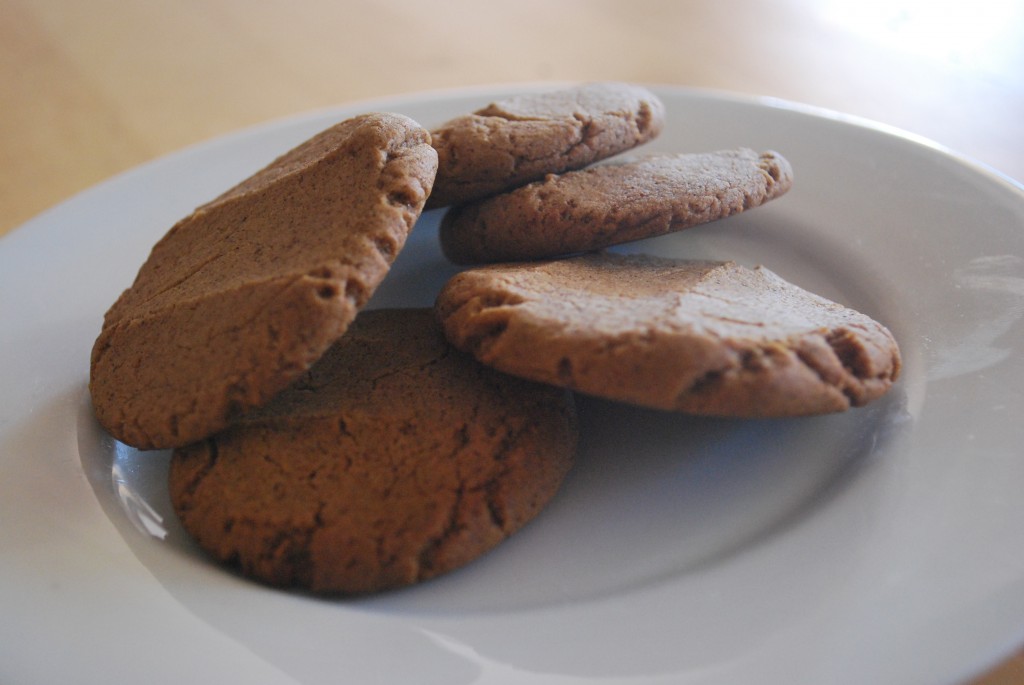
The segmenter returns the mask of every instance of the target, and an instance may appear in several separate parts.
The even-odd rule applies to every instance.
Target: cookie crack
[[[131,309],[136,311],[146,309],[149,304],[192,280],[203,270],[208,266],[224,258],[224,253],[217,253],[196,265],[190,272],[154,291],[148,296],[133,303]],[[161,307],[154,311],[160,311],[166,307]],[[124,320],[122,316],[118,321]]]
[[[726,378],[744,370],[756,372],[762,370],[766,367],[765,359],[771,356],[773,351],[777,351],[778,345],[768,344],[755,344],[750,347],[729,350],[730,354],[727,363],[706,370],[701,374],[693,379],[688,386],[676,393],[675,397],[677,404],[688,396],[694,396],[710,392],[717,386],[725,382]],[[727,342],[713,331],[706,331],[708,335],[718,340],[720,345]]]
[[[419,581],[425,579],[433,575],[435,568],[435,559],[442,546],[450,539],[455,536],[460,527],[458,521],[465,493],[464,486],[460,485],[454,491],[454,500],[446,513],[445,524],[437,534],[431,537],[424,543],[416,557],[416,568],[415,575]]]
[[[794,352],[796,359],[815,375],[823,385],[830,387],[840,392],[845,398],[849,406],[857,405],[857,393],[848,381],[854,377],[844,365],[838,378],[829,372],[827,365],[823,363],[812,354],[806,350],[798,347]],[[830,353],[834,360],[842,362],[835,355],[834,349]]]
[[[251,286],[254,281],[246,281],[229,287],[202,293],[192,297],[180,299],[151,310],[120,317],[105,327],[112,333],[144,322],[174,311],[190,309],[204,303]],[[250,318],[215,332],[215,336],[232,333],[248,326],[268,307],[297,282],[313,274],[299,273],[259,282],[271,288],[262,305]],[[199,344],[208,345],[216,338],[210,338]]]
[[[831,384],[845,395],[852,406],[861,406],[871,399],[870,385],[874,382],[888,383],[892,381],[898,373],[898,363],[892,362],[875,371],[873,361],[864,341],[851,329],[844,327],[832,331],[823,337],[830,352],[841,367],[841,375]],[[808,365],[816,371],[815,360],[809,358]],[[824,383],[829,381],[823,377]]]
[[[825,341],[841,365],[855,377],[859,379],[866,379],[875,376],[871,372],[871,359],[864,348],[863,343],[855,333],[847,328],[840,328],[831,332],[825,337]]]
[[[493,104],[482,109],[476,111],[474,115],[481,118],[492,118],[511,123],[522,122],[547,122],[552,120],[551,116],[517,114],[501,108]]]
[[[492,526],[501,532],[503,536],[507,536],[510,532],[507,527],[509,523],[505,508],[500,501],[501,484],[508,475],[510,469],[506,462],[513,445],[518,443],[526,427],[506,433],[499,444],[492,461],[501,465],[486,481],[477,487],[483,495]]]
[[[314,522],[308,525],[292,525],[286,530],[278,531],[267,541],[256,558],[250,562],[258,568],[278,569],[271,580],[282,586],[311,586],[314,574],[314,565],[310,549],[314,536],[322,525],[315,524],[320,517],[321,504],[314,514]]]
[[[453,490],[454,498],[446,514],[445,523],[437,534],[426,540],[416,557],[416,576],[422,580],[434,574],[436,556],[446,543],[456,537],[466,526],[463,516],[467,497],[477,493],[481,494],[491,526],[504,537],[508,536],[508,519],[499,497],[501,483],[510,470],[507,466],[499,466],[483,482],[471,485],[460,482]],[[453,461],[458,461],[458,455],[470,445],[469,426],[477,422],[479,411],[475,406],[472,413],[456,432],[457,441],[449,457]],[[493,463],[501,463],[506,461],[508,453],[519,438],[525,427],[517,431],[508,431],[501,438],[494,450]]]
[[[649,102],[642,101],[639,107],[639,111],[635,113],[631,120],[635,125],[639,134],[646,137],[649,133],[654,123],[655,117],[655,113]]]
[[[219,451],[216,439],[210,438],[201,443],[205,453],[205,462],[200,469],[193,473],[185,485],[183,491],[186,496],[183,501],[192,499],[203,482],[215,467],[219,457]],[[200,449],[199,445],[192,447],[192,449]],[[191,505],[185,507],[187,510]]]
[[[504,473],[501,473],[484,484],[483,491],[485,503],[493,526],[504,533],[506,533],[507,518],[504,508],[499,504],[500,483]]]

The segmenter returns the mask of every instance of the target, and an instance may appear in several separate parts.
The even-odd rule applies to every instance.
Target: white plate
[[[138,453],[106,438],[91,418],[86,389],[89,351],[106,308],[130,282],[149,249],[174,221],[306,137],[337,120],[368,110],[402,111],[429,127],[510,91],[446,92],[347,106],[245,131],[156,161],[70,199],[0,242],[0,682],[27,683],[356,683],[954,683],[988,665],[1024,641],[1024,189],[926,142],[859,121],[772,100],[749,100],[678,89],[661,89],[668,111],[667,130],[650,148],[695,152],[742,145],[786,153],[796,172],[795,189],[766,207],[712,225],[629,246],[630,250],[766,264],[785,278],[875,316],[893,329],[905,354],[905,375],[885,400],[842,415],[788,421],[734,421],[687,418],[581,399],[583,440],[578,465],[558,498],[533,524],[491,554],[459,572],[408,590],[361,600],[325,600],[263,588],[211,565],[189,542],[170,513],[164,481],[167,452]],[[453,269],[437,252],[437,212],[425,215],[372,305],[427,305]]]

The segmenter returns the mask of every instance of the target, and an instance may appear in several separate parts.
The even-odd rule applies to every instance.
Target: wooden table
[[[1017,179],[1024,179],[1024,3],[1000,0],[953,3],[918,0],[719,0],[704,2],[661,0],[519,0],[513,3],[460,0],[426,3],[415,0],[0,0],[0,235],[78,191],[146,160],[235,129],[306,110],[367,98],[449,87],[549,80],[619,80],[701,87],[795,100],[868,118],[924,136]],[[1024,682],[1024,651],[976,682],[990,685]]]

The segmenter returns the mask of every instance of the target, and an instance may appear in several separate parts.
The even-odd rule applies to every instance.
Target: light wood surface
[[[518,0],[514,2],[381,0],[0,0],[0,235],[75,193],[149,159],[239,128],[307,110],[374,97],[453,87],[551,80],[617,80],[682,85],[783,98],[861,116],[921,135],[1018,180],[1024,179],[1024,6],[1020,0],[885,0],[710,0],[706,2],[633,0]],[[1023,652],[976,681],[977,685],[1024,683]]]

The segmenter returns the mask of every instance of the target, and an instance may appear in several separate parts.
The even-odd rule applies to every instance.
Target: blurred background
[[[1024,1],[1010,0],[527,0],[506,3],[479,0],[0,0],[0,234],[74,193],[155,156],[243,127],[310,109],[374,97],[428,90],[500,83],[605,79],[681,85],[788,99],[872,119],[928,138],[1020,180],[1024,169]]]
[[[0,0],[0,235],[77,192],[145,161],[236,129],[309,110],[372,98],[441,89],[543,81],[617,80],[675,85],[786,99],[866,118],[924,137],[1017,180],[1024,180],[1024,8],[1022,0],[609,0],[433,0]],[[1017,656],[976,682],[991,685],[1024,682],[1024,655]]]

